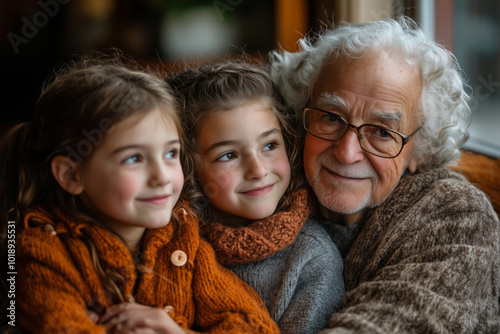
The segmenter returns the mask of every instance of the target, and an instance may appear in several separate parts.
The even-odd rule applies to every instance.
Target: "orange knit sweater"
[[[136,287],[137,275],[131,254],[119,239],[97,226],[89,224],[78,224],[61,214],[52,214],[39,209],[29,213],[25,219],[25,229],[21,232],[16,241],[18,275],[16,303],[19,325],[30,332],[41,333],[105,333],[104,327],[94,324],[86,313],[88,309],[100,312],[115,303],[103,287],[93,266],[89,250],[82,238],[83,234],[91,238],[96,246],[99,258],[103,265],[120,273],[126,280],[120,290],[126,298],[133,297],[137,303],[160,308],[172,306],[173,310],[170,315],[183,328],[194,328],[199,331],[213,333],[279,333],[278,327],[270,318],[262,302],[255,292],[232,273],[217,264],[213,249],[199,237],[197,222],[190,215],[179,215],[181,222],[174,233],[173,223],[159,229],[147,230],[142,249],[142,266],[150,269],[143,272]],[[179,266],[173,264],[172,254],[179,249],[187,256],[187,262]],[[45,224],[51,224],[57,232],[55,236],[44,230]]]

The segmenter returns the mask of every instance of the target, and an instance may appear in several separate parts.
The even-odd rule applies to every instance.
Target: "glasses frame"
[[[419,126],[414,132],[409,135],[405,135],[397,131],[377,125],[366,123],[359,126],[354,125],[349,123],[346,119],[339,115],[335,113],[329,112],[318,108],[312,107],[304,107],[302,113],[302,120],[303,126],[306,132],[316,137],[327,141],[336,142],[340,141],[344,136],[348,129],[351,128],[356,131],[359,144],[362,149],[366,152],[372,155],[383,158],[393,159],[400,155],[404,147],[410,140],[423,126]],[[402,138],[402,143],[401,147],[399,151],[396,155],[392,156],[384,156],[368,151],[363,145],[361,135],[359,131],[363,126],[370,126],[386,131],[396,134]],[[309,131],[306,124],[306,114],[308,109],[315,110],[327,114],[335,115],[344,122],[346,126],[339,138],[335,140],[321,137]]]

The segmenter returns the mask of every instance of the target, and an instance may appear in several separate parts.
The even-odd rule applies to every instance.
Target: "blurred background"
[[[83,54],[91,50],[105,50],[111,46],[120,48],[140,62],[163,67],[168,71],[175,71],[176,66],[194,60],[218,60],[246,52],[254,60],[266,60],[268,52],[279,47],[289,51],[297,50],[297,40],[306,33],[318,31],[339,21],[364,22],[403,14],[414,18],[430,36],[451,50],[457,57],[472,89],[473,119],[467,148],[494,157],[500,157],[500,1],[477,0],[237,0],[6,0],[0,2],[0,22],[1,32],[0,52],[1,98],[0,130],[31,117],[43,82],[53,69],[67,60],[74,54]]]

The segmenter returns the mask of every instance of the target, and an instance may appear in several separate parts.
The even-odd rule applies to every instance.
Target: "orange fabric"
[[[494,209],[500,217],[500,158],[496,159],[490,158],[484,155],[466,151],[464,151],[461,158],[457,164],[449,168],[459,172],[467,178],[471,183],[475,184],[488,195],[491,200]]]
[[[234,228],[223,225],[219,223],[210,223],[200,224],[202,235],[211,245],[214,249],[220,263],[227,266],[262,260],[269,257],[293,243],[298,234],[306,221],[315,209],[315,203],[314,196],[305,188],[296,191],[293,195],[293,201],[290,210],[279,212],[264,219],[256,221],[248,226]]]
[[[85,234],[94,241],[101,263],[119,273],[125,278],[121,291],[126,298],[133,297],[137,303],[160,308],[172,306],[174,310],[170,314],[175,321],[183,327],[211,333],[279,333],[278,327],[271,319],[258,295],[231,272],[217,264],[213,249],[199,235],[197,221],[188,215],[180,215],[181,221],[175,232],[173,224],[157,229],[147,231],[142,249],[143,253],[142,266],[149,269],[142,271],[140,283],[135,287],[137,276],[131,254],[119,239],[95,225],[87,224],[77,224],[61,214],[54,215],[39,209],[28,214],[25,220],[25,228],[17,238],[17,292],[16,301],[19,325],[30,332],[43,333],[69,332],[105,333],[104,327],[94,324],[86,313],[88,309],[100,313],[117,301],[110,300],[110,296],[102,285],[92,264],[89,249],[81,237]],[[178,249],[187,254],[187,262],[180,266],[175,266],[170,256]],[[57,232],[55,236],[43,229],[46,224],[51,224]]]

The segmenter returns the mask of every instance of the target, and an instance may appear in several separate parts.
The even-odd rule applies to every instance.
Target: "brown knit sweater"
[[[473,186],[461,175],[444,169],[438,169],[403,177],[398,186],[382,205],[372,210],[365,218],[364,225],[345,258],[344,275],[347,293],[343,300],[342,310],[334,315],[329,323],[331,328],[321,333],[332,334],[439,333],[460,334],[464,333],[500,334],[500,224],[497,216],[484,193]],[[332,233],[337,233],[336,224],[329,222]]]
[[[261,220],[256,221],[248,226],[235,228],[226,226],[219,223],[209,223],[201,225],[201,231],[203,236],[211,245],[215,251],[219,262],[225,266],[229,266],[239,264],[262,260],[272,255],[290,245],[294,241],[307,219],[314,210],[315,206],[314,198],[307,189],[304,188],[297,191],[293,194],[292,204],[289,210],[280,212]]]
[[[142,267],[150,269],[143,272],[137,285],[138,278],[131,254],[119,239],[95,225],[74,223],[70,218],[38,210],[27,215],[25,222],[25,229],[17,238],[18,291],[16,300],[19,324],[29,332],[44,333],[105,333],[104,327],[94,324],[87,314],[88,308],[99,313],[117,301],[111,301],[96,273],[87,245],[82,239],[83,233],[93,240],[102,264],[121,274],[126,280],[121,288],[124,298],[133,297],[137,303],[160,308],[172,305],[173,311],[169,314],[183,328],[195,328],[201,332],[220,333],[279,333],[277,326],[270,318],[261,300],[251,289],[231,272],[218,265],[212,248],[200,238],[197,223],[190,215],[181,215],[181,221],[175,232],[173,223],[162,228],[147,231],[142,250]],[[175,265],[171,255],[180,249],[188,258],[184,265]],[[44,230],[45,223],[53,225],[58,235],[52,235]]]

